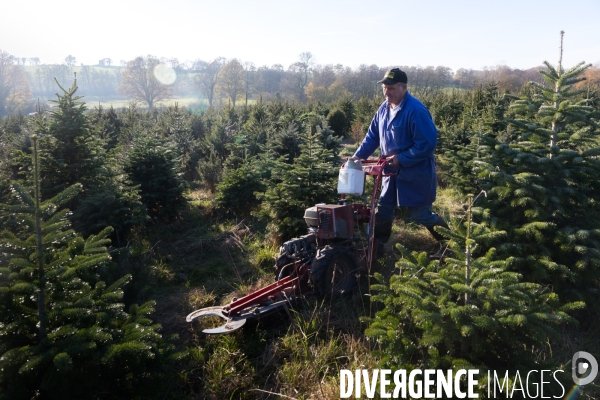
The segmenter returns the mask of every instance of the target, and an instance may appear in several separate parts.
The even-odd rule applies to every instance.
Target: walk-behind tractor
[[[385,158],[376,160],[354,161],[350,159],[345,162],[340,170],[338,184],[338,193],[342,195],[339,204],[318,204],[305,210],[304,218],[308,226],[308,234],[289,240],[282,245],[275,266],[276,282],[241,298],[234,298],[229,305],[204,308],[190,313],[186,319],[189,323],[198,318],[214,316],[222,318],[226,321],[224,325],[202,331],[208,334],[217,334],[228,333],[241,328],[248,319],[259,318],[287,306],[290,302],[312,292],[319,297],[338,297],[351,292],[356,284],[356,278],[360,271],[370,271],[374,256],[374,244],[375,209],[378,190],[383,176],[395,174],[386,167],[387,162]],[[374,176],[375,180],[370,207],[362,204],[348,204],[345,198],[346,194],[362,195],[363,191],[366,175]],[[362,229],[366,224],[366,236]]]

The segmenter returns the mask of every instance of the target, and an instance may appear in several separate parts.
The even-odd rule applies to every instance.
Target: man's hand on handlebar
[[[392,155],[394,156],[387,157],[388,164],[392,166],[400,166],[400,163],[398,159],[397,155]]]

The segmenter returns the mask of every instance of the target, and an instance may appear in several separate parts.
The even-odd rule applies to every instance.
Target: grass
[[[156,310],[153,316],[161,325],[163,334],[178,334],[178,347],[188,349],[189,356],[179,373],[181,380],[175,397],[183,399],[339,399],[339,369],[373,369],[380,365],[376,344],[364,336],[365,325],[360,321],[361,316],[372,316],[378,305],[369,303],[369,277],[362,275],[354,296],[336,301],[323,302],[311,297],[297,303],[295,307],[257,321],[250,321],[240,330],[229,335],[207,336],[200,331],[204,328],[222,324],[222,320],[185,322],[186,315],[199,308],[230,303],[233,297],[241,297],[274,281],[272,268],[278,249],[266,241],[255,220],[233,221],[222,218],[212,207],[212,195],[200,189],[188,192],[188,207],[179,220],[153,226],[137,234],[132,247],[137,249],[136,262],[153,272],[145,278],[150,283],[143,295],[156,301]],[[528,349],[539,353],[540,360],[550,360],[556,364],[570,358],[575,351],[584,349],[598,355],[598,327],[591,323],[566,328],[543,349]],[[393,248],[396,243],[401,243],[410,250],[431,251],[435,243],[426,229],[411,222],[403,212],[398,211],[387,256],[375,263],[374,268],[385,275],[395,273],[394,264],[400,255]],[[463,218],[466,200],[450,189],[440,189],[433,209],[448,219]],[[597,398],[599,386],[588,385],[580,394],[582,398]],[[581,319],[591,321],[600,317],[600,308],[586,310]],[[570,371],[570,365],[564,365],[563,370]]]
[[[211,207],[210,194],[200,190],[188,193],[189,206],[181,218],[166,225],[158,224],[138,233],[132,245],[136,250],[136,262],[153,271],[151,287],[144,292],[144,296],[156,300],[156,309],[153,316],[162,326],[163,334],[179,334],[178,346],[190,350],[190,356],[180,374],[184,385],[180,390],[183,398],[224,399],[258,399],[275,398],[279,395],[297,399],[330,399],[339,395],[338,372],[340,368],[357,368],[365,363],[376,365],[369,344],[363,336],[359,316],[369,309],[367,296],[357,295],[349,299],[323,304],[310,297],[295,308],[256,322],[250,322],[240,331],[225,336],[207,336],[200,331],[215,321],[200,321],[190,324],[185,321],[185,316],[192,311],[204,307],[229,303],[233,297],[240,297],[274,281],[272,269],[278,249],[267,243],[259,232],[254,232],[252,221],[237,223],[221,219]]]

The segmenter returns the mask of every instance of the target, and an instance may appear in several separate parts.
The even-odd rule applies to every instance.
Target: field
[[[204,99],[200,99],[193,97],[179,97],[161,101],[156,103],[155,107],[160,109],[177,105],[184,108],[190,108],[194,110],[199,109],[206,109],[208,106],[208,101]],[[132,101],[129,99],[112,99],[108,100],[102,99],[94,100],[91,96],[85,98],[87,107],[90,109],[100,106],[105,109],[112,107],[116,109],[119,108],[127,108]],[[143,103],[138,103],[140,108],[144,108]]]

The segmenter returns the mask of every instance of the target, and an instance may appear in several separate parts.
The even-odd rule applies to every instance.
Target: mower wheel
[[[354,288],[356,281],[356,275],[359,270],[358,264],[353,254],[345,247],[332,247],[328,246],[318,252],[309,271],[309,281],[315,294],[319,297],[323,298],[330,297],[335,298],[351,294]]]

